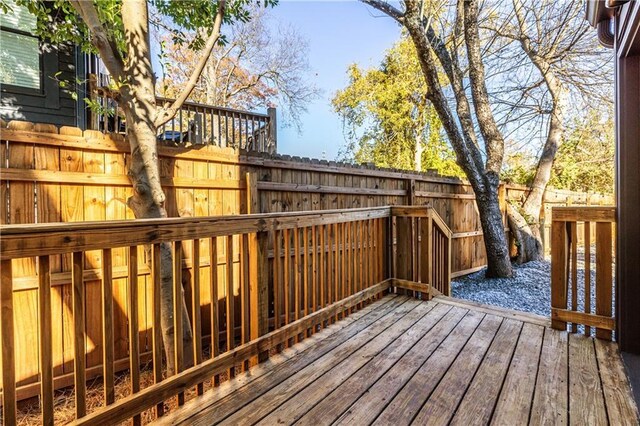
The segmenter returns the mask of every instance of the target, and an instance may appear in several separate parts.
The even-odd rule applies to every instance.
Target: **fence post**
[[[415,179],[408,179],[405,181],[406,193],[407,201],[407,205],[411,206],[415,205],[415,188],[416,182],[415,184]]]
[[[2,401],[3,415],[5,424],[16,424],[17,418],[16,414],[17,408],[16,400],[15,371],[14,332],[13,302],[12,269],[12,260],[3,260],[0,266],[1,283],[0,286],[0,336],[2,340],[2,384],[3,388]]]
[[[253,214],[260,213],[260,208],[258,188],[258,183],[257,174],[254,172],[247,172],[245,176],[246,188],[246,205],[245,209],[247,214]]]
[[[551,258],[552,262],[551,279],[551,301],[552,309],[567,309],[567,283],[568,239],[566,222],[562,221],[557,221],[552,219],[551,246]],[[564,321],[552,320],[552,328],[560,330],[566,330],[567,323]]]
[[[268,133],[269,145],[268,151],[271,155],[277,153],[277,125],[276,112],[276,108],[271,107],[267,109],[267,113],[269,117],[269,135]]]
[[[612,314],[612,281],[613,283],[612,270],[613,258],[612,253],[613,249],[612,244],[613,237],[612,230],[612,223],[608,222],[596,222],[596,287],[595,291],[596,295],[596,314],[602,316],[610,317]],[[611,330],[596,328],[596,338],[611,340],[612,336]]]

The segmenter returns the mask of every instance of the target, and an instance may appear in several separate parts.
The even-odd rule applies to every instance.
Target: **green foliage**
[[[501,180],[507,183],[520,184],[529,186],[533,181],[535,173],[535,157],[521,152],[511,154],[506,157],[505,162],[501,176]]]
[[[599,112],[591,109],[587,116],[577,120],[571,130],[567,132],[565,141],[559,150],[555,160],[550,185],[575,191],[606,193],[613,193],[615,176],[614,162],[615,156],[615,144],[613,112],[610,107],[609,114],[603,118]]]
[[[586,116],[577,118],[571,127],[565,133],[563,142],[556,155],[549,184],[555,188],[583,192],[612,193],[614,186],[614,160],[615,150],[613,112],[610,106],[608,111],[592,110]],[[506,182],[526,185],[530,185],[533,180],[536,165],[534,156],[521,153],[516,153],[507,157],[501,178]]]
[[[215,0],[149,0],[153,25],[163,23],[166,30],[170,30],[176,43],[189,43],[191,47],[197,50],[204,46],[204,39],[212,32],[219,2]],[[37,34],[53,42],[73,42],[89,53],[98,53],[92,43],[88,27],[77,14],[68,0],[41,1],[27,0],[15,0],[17,4],[26,6],[38,19]],[[112,44],[116,46],[121,56],[126,59],[128,48],[122,21],[122,0],[93,0],[99,19],[108,32]],[[226,2],[224,23],[238,21],[247,22],[251,17],[249,5],[254,3],[254,0],[235,0]],[[12,0],[0,0],[0,9],[10,13]],[[277,0],[263,0],[265,7],[277,5]],[[195,34],[195,37],[186,37],[187,33]]]
[[[378,166],[417,170],[434,169],[443,174],[461,176],[462,172],[455,162],[455,156],[442,135],[442,126],[435,111],[426,98],[427,88],[416,54],[414,45],[409,38],[404,37],[388,51],[379,67],[364,70],[354,64],[347,71],[349,82],[346,88],[337,92],[332,101],[334,110],[342,117],[348,142],[344,154],[359,163],[373,163]]]

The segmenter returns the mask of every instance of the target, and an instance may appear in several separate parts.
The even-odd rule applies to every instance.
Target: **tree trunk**
[[[522,205],[522,213],[511,207],[509,214],[509,224],[518,245],[518,263],[544,259],[544,250],[540,229],[540,214],[543,203],[545,191],[551,176],[553,164],[556,154],[562,142],[562,135],[563,131],[562,122],[563,118],[557,97],[561,89],[556,89],[552,92],[554,97],[554,105],[549,124],[549,129],[543,150],[538,162],[533,182],[529,189],[529,193]]]
[[[487,266],[486,277],[491,278],[504,278],[513,276],[512,267],[509,254],[508,245],[504,229],[497,188],[487,184],[488,188],[486,192],[482,192],[476,191],[476,203],[477,203],[482,227],[487,259]]]
[[[424,148],[421,142],[419,137],[416,137],[415,143],[414,156],[414,170],[418,172],[423,172],[422,157]]]
[[[131,162],[128,173],[133,186],[133,196],[126,201],[136,218],[166,218],[165,197],[161,185],[158,160],[155,121],[158,111],[156,106],[154,76],[151,62],[148,19],[148,6],[145,0],[123,2],[122,10],[125,33],[129,45],[135,47],[129,51],[123,77],[125,81],[120,90],[121,99],[118,101],[124,110],[127,124],[127,134],[131,151]],[[177,371],[193,364],[193,340],[190,323],[183,292],[177,296],[182,298],[183,340],[183,364],[177,370],[175,359],[173,294],[173,256],[170,243],[161,244],[161,322],[160,320],[169,374],[173,374]]]
[[[532,261],[544,260],[544,250],[539,226],[529,224],[525,218],[517,209],[508,204],[508,220],[509,228],[516,241],[518,250],[516,262],[520,264]]]
[[[133,123],[128,126],[127,134],[132,154],[131,164],[128,172],[134,188],[133,196],[128,199],[127,203],[137,219],[148,218],[166,218],[167,214],[164,205],[164,194],[160,185],[156,143],[156,130],[151,121],[146,120],[137,113],[138,108],[126,107],[125,111],[127,123]],[[161,297],[161,327],[169,374],[176,373],[175,361],[174,323],[173,306],[173,256],[171,243],[164,243],[160,245],[161,259],[161,285],[160,289]],[[182,300],[183,360],[180,371],[193,365],[193,338],[186,304],[184,298],[184,289],[179,296]],[[150,264],[151,257],[147,255],[147,263]],[[148,247],[147,253],[151,252]]]

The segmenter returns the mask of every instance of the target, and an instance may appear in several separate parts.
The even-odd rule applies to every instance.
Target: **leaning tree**
[[[519,261],[538,260],[543,256],[538,225],[544,192],[549,181],[553,161],[562,140],[567,101],[576,99],[575,94],[592,97],[597,96],[602,86],[602,69],[606,69],[606,59],[594,39],[587,32],[578,1],[557,2],[522,0],[484,3],[481,15],[477,0],[454,0],[451,9],[445,4],[423,0],[404,0],[402,10],[383,0],[361,0],[393,18],[407,30],[416,47],[423,73],[429,88],[427,96],[437,111],[457,158],[476,195],[483,230],[488,263],[487,276],[508,276],[512,273],[497,195],[505,148],[505,131],[533,122],[546,133],[531,187],[522,204],[508,209],[509,223],[519,243]],[[438,71],[443,70],[450,88],[442,89]],[[518,138],[523,136],[521,131],[515,133]],[[453,94],[453,100],[449,99],[449,89]]]
[[[383,0],[361,0],[390,16],[405,27],[414,43],[428,89],[426,95],[438,114],[448,138],[456,154],[457,162],[464,172],[475,193],[483,232],[488,264],[486,275],[490,277],[508,277],[512,275],[512,270],[499,201],[498,190],[504,153],[504,140],[492,113],[485,81],[485,69],[482,61],[478,21],[478,0],[458,0],[455,9],[450,40],[446,40],[434,28],[433,15],[425,2],[413,0],[403,0],[404,11]],[[455,116],[440,80],[440,68],[444,71],[455,97]],[[474,118],[465,85],[467,78],[475,110]],[[460,52],[462,44],[466,47],[466,68],[461,64],[462,52]],[[481,147],[480,138],[484,143]]]
[[[131,151],[131,161],[128,172],[133,188],[133,196],[126,201],[136,218],[166,218],[165,198],[160,179],[156,136],[157,128],[172,119],[192,92],[214,48],[225,42],[221,31],[222,23],[250,21],[250,0],[234,0],[227,3],[223,0],[93,0],[57,0],[50,2],[17,0],[37,16],[39,35],[55,42],[74,42],[86,52],[98,54],[110,74],[115,98],[124,113],[127,124],[127,138]],[[175,40],[199,50],[199,59],[181,91],[172,103],[160,106],[156,104],[156,78],[152,64],[152,48],[150,36],[150,26],[160,21],[160,17],[165,17],[164,22],[170,22],[165,28],[172,32]],[[172,252],[170,243],[161,244],[161,327],[169,371],[176,371],[173,332]],[[192,334],[183,295],[182,300],[185,357],[183,368],[192,363]],[[265,5],[273,6],[277,0],[264,0]],[[10,9],[10,5],[2,1],[4,10]],[[185,34],[194,34],[191,39]]]

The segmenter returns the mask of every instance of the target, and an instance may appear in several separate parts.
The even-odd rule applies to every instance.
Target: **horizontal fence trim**
[[[413,281],[402,279],[395,278],[391,278],[391,286],[400,288],[408,290],[415,291],[427,294],[427,295],[431,295],[434,290],[430,284],[426,283],[421,283]]]
[[[132,183],[127,175],[99,174],[80,172],[48,171],[43,170],[29,169],[1,168],[0,171],[0,179],[8,181],[36,181],[40,183],[52,183],[78,185],[78,184],[93,185],[100,185],[121,186],[130,187]],[[163,187],[195,188],[202,189],[246,189],[246,183],[240,180],[218,179],[206,179],[175,177],[162,177],[161,182]]]
[[[484,234],[483,230],[479,230],[477,231],[463,232],[453,233],[451,237],[452,239],[465,238],[481,236],[485,235]],[[504,229],[505,232],[510,232],[510,228],[506,227]]]
[[[475,194],[469,194],[447,193],[436,192],[424,191],[415,191],[415,197],[433,198],[456,199],[464,199],[475,200],[476,198]]]
[[[616,207],[604,207],[600,206],[594,207],[584,206],[586,207],[553,207],[553,221],[560,221],[569,222],[578,221],[601,222],[616,222]]]
[[[552,308],[551,313],[551,318],[555,320],[594,327],[609,330],[615,330],[615,318],[576,311],[572,311],[567,309]]]
[[[188,160],[214,161],[223,163],[272,168],[277,168],[349,175],[401,179],[413,179],[419,182],[435,183],[462,186],[471,186],[468,182],[461,179],[426,175],[416,172],[407,172],[374,168],[370,168],[347,164],[335,165],[324,164],[306,159],[301,161],[294,159],[281,159],[264,156],[247,154],[244,150],[237,151],[232,148],[219,147],[211,145],[200,145],[184,147],[175,147],[158,145],[158,156]],[[119,134],[105,134],[103,138],[99,138],[94,132],[87,136],[76,136],[54,133],[47,133],[31,131],[0,129],[0,140],[11,142],[50,146],[60,148],[75,148],[90,151],[118,152],[124,154],[130,154],[129,144]]]
[[[388,289],[391,285],[391,280],[385,280],[368,288],[319,310],[256,339],[242,345],[215,358],[207,360],[200,364],[168,378],[161,382],[150,386],[137,393],[124,398],[105,409],[76,420],[73,424],[81,425],[112,424],[123,421],[193,386],[227,370],[237,364],[239,359],[246,359],[267,350],[328,319],[338,313],[346,310]]]
[[[340,194],[367,195],[374,195],[405,196],[408,192],[403,189],[393,190],[395,189],[380,189],[353,187],[344,187],[320,185],[299,184],[293,183],[286,183],[258,181],[258,190],[269,191],[296,192]]]
[[[486,265],[483,265],[479,266],[454,272],[451,273],[451,279],[477,272],[482,270],[486,268]]]
[[[1,260],[33,256],[62,254],[74,251],[85,251],[173,241],[180,241],[212,237],[287,229],[316,225],[348,222],[389,217],[390,211],[389,207],[375,207],[343,210],[256,214],[251,215],[126,220],[116,221],[20,225],[7,225],[2,227],[3,237],[0,241],[0,256]]]

